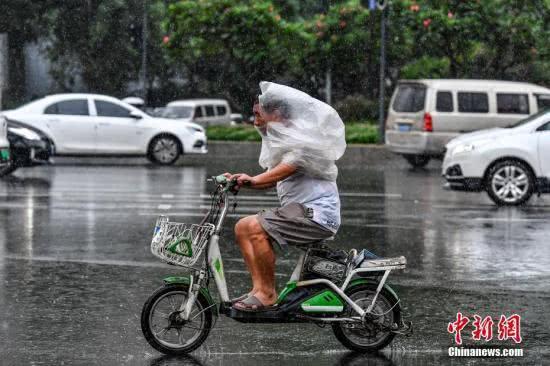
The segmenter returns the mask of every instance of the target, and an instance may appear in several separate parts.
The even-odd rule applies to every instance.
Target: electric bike
[[[168,217],[160,215],[156,224],[151,245],[151,253],[168,263],[188,269],[189,274],[165,277],[163,285],[150,296],[143,306],[141,317],[141,325],[144,336],[152,347],[165,354],[186,354],[196,349],[206,340],[218,316],[224,315],[242,323],[290,323],[305,322],[331,326],[336,337],[345,347],[358,352],[372,352],[386,347],[393,339],[396,334],[412,335],[412,323],[402,320],[399,296],[385,283],[391,271],[406,268],[406,257],[380,258],[365,250],[359,252],[354,249],[348,252],[332,249],[324,243],[315,243],[309,246],[301,256],[286,286],[280,293],[274,305],[258,311],[244,311],[233,308],[229,297],[219,243],[221,230],[227,214],[231,196],[236,199],[236,181],[228,180],[224,175],[211,178],[215,185],[210,209],[199,225],[170,222]],[[211,279],[215,283],[220,301],[215,301],[208,290]]]

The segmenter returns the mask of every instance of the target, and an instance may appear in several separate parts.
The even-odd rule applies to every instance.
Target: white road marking
[[[168,209],[172,208],[172,205],[168,204],[160,204],[159,206],[158,204],[158,209],[164,210],[168,210]]]
[[[341,192],[338,194],[342,197],[381,197],[398,198],[402,198],[402,195],[397,193],[376,193],[348,192]]]
[[[544,219],[526,218],[474,218],[475,221],[490,222],[542,222],[548,222],[548,219]]]
[[[164,199],[169,199],[174,198],[174,195],[172,194],[163,194],[160,196]]]

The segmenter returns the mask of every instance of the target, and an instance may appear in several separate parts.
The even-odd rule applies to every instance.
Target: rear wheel
[[[178,139],[172,136],[168,135],[162,135],[154,138],[151,142],[149,146],[148,153],[148,157],[150,161],[156,164],[163,165],[171,165],[175,163],[181,155],[183,150],[181,145]]]
[[[172,355],[187,354],[199,347],[206,339],[212,327],[213,312],[207,299],[200,292],[192,309],[188,320],[183,320],[180,315],[181,304],[188,298],[188,285],[169,285],[159,288],[144,304],[141,316],[141,323],[142,331],[148,343],[157,350],[165,354]]]
[[[497,205],[520,205],[524,203],[530,198],[534,191],[535,187],[535,181],[530,169],[522,162],[515,160],[506,160],[498,163],[491,167],[487,176],[486,187],[489,196]]]
[[[395,336],[391,329],[396,328],[401,321],[400,309],[396,302],[395,298],[383,287],[377,298],[375,305],[369,318],[363,324],[353,323],[336,322],[332,326],[335,336],[344,346],[353,351],[360,352],[374,352],[385,347],[392,341]],[[371,303],[377,288],[377,284],[362,284],[346,290],[346,294],[357,304],[365,311]],[[342,316],[346,317],[357,316],[357,313],[348,306]]]
[[[411,166],[416,167],[424,167],[429,163],[430,159],[430,157],[425,155],[413,155],[405,154],[407,155],[403,155],[403,156]]]

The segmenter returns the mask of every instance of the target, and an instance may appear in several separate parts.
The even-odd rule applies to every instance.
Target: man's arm
[[[237,174],[237,180],[240,187],[244,185],[256,189],[264,189],[269,188],[274,186],[277,182],[285,179],[296,172],[297,167],[289,164],[284,163],[280,163],[274,168],[258,175],[251,177],[245,174]]]

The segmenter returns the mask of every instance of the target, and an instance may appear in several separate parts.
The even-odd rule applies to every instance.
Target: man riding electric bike
[[[246,186],[253,189],[266,189],[276,186],[281,207],[263,211],[255,215],[242,218],[235,227],[236,238],[252,278],[252,288],[250,292],[236,299],[233,306],[237,309],[245,311],[260,310],[275,303],[277,296],[275,288],[275,255],[273,244],[286,251],[288,245],[303,246],[335,236],[340,224],[340,201],[336,183],[337,169],[333,162],[342,156],[346,148],[344,124],[334,109],[324,103],[290,87],[263,81],[260,85],[262,93],[254,103],[254,124],[262,137],[261,166],[268,171],[252,177],[246,174],[225,174],[228,179],[236,179],[239,187]]]
[[[151,252],[163,261],[186,269],[188,273],[164,277],[163,285],[150,295],[142,308],[141,325],[144,336],[151,346],[165,354],[185,354],[197,349],[207,338],[218,316],[224,315],[236,321],[246,323],[313,323],[322,326],[331,325],[336,338],[349,349],[361,352],[372,352],[388,346],[397,334],[411,335],[412,324],[403,321],[399,296],[386,282],[391,271],[406,268],[405,257],[379,258],[365,249],[345,251],[324,245],[322,241],[333,236],[340,226],[340,203],[336,180],[338,172],[334,162],[342,156],[345,150],[344,125],[334,109],[297,89],[264,81],[260,85],[262,93],[254,107],[255,124],[262,137],[262,146],[259,163],[267,171],[253,177],[243,173],[220,175],[209,180],[213,183],[210,208],[199,224],[171,222],[165,215],[158,218],[151,243]],[[276,186],[281,206],[239,220],[235,228],[237,240],[252,277],[252,290],[231,301],[223,266],[223,247],[219,244],[231,199],[234,205],[241,187],[262,189]],[[275,251],[285,252],[290,245],[303,250],[290,279],[277,297],[275,288]],[[218,294],[216,301],[209,291],[213,281]]]

